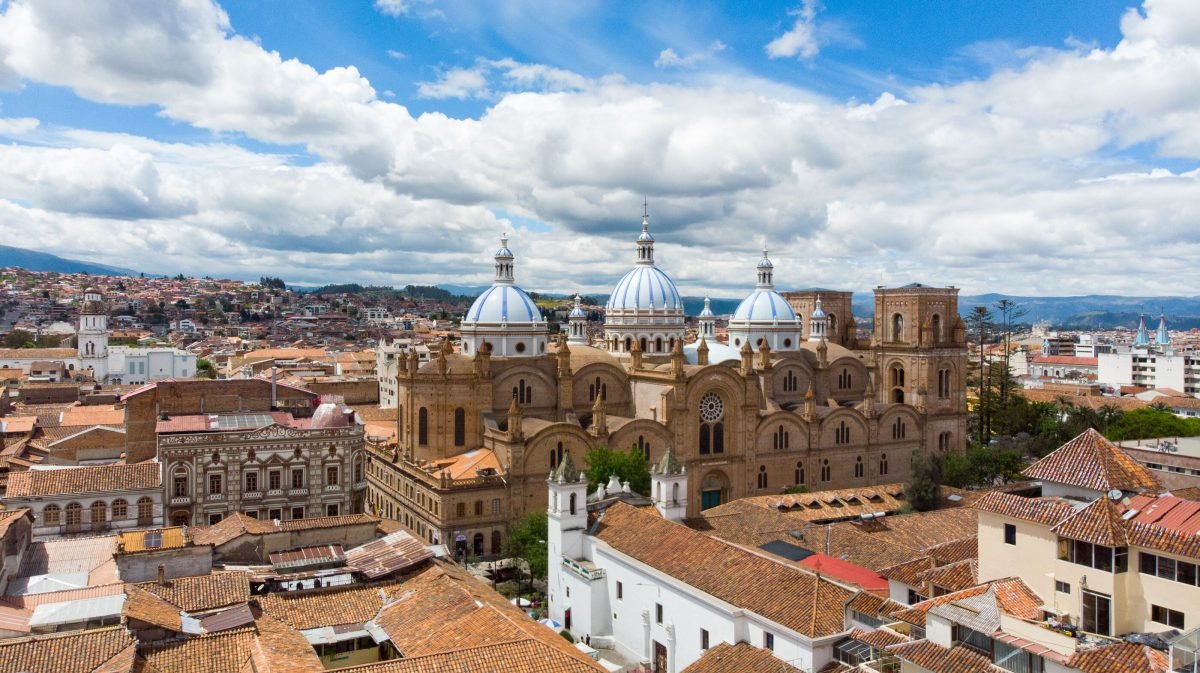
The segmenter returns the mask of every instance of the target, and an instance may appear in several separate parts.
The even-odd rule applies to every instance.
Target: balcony
[[[595,581],[603,579],[606,575],[604,569],[595,567],[591,562],[584,561],[584,562],[577,561],[567,558],[563,558],[563,566],[572,571],[584,579],[590,581]]]
[[[263,493],[260,491],[251,491],[247,492],[244,492],[242,496],[243,499],[260,499],[263,497]]]
[[[282,489],[270,489],[266,492],[267,497],[276,497],[283,496],[284,492]]]
[[[222,493],[211,493],[207,495],[206,500],[210,502],[221,501],[225,501],[225,495]]]
[[[170,499],[170,505],[174,506],[181,505],[190,505],[192,501],[191,496],[183,495],[185,496],[176,496]]]
[[[365,480],[361,480],[354,483],[353,488],[355,490],[361,490],[367,488],[367,483]]]
[[[289,497],[296,496],[306,496],[309,494],[309,490],[306,488],[293,488],[288,491],[287,494]]]
[[[339,485],[334,484],[332,485],[327,485],[323,488],[325,492],[340,492],[343,488]]]

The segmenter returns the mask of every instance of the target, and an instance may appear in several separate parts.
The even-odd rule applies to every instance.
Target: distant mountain
[[[130,276],[139,275],[136,271],[89,262],[63,258],[50,254],[13,247],[0,245],[0,267],[20,267],[30,271],[44,272],[75,273],[85,272],[96,275],[121,276]]]
[[[1164,313],[1171,329],[1188,329],[1200,326],[1200,297],[1167,296],[1163,297],[1139,297],[1108,295],[1096,295],[1053,297],[1032,297],[994,294],[959,296],[959,312],[965,315],[978,305],[993,307],[999,299],[1009,298],[1027,311],[1020,321],[1027,323],[1047,321],[1055,328],[1102,329],[1118,327],[1136,328],[1139,314],[1146,313],[1151,330],[1156,326],[1159,313]]]

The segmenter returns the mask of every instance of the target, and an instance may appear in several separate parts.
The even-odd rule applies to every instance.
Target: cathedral
[[[565,333],[552,335],[533,300],[516,284],[515,257],[504,238],[495,254],[495,281],[475,301],[461,321],[461,345],[456,353],[447,341],[429,362],[419,362],[414,352],[399,368],[397,386],[398,442],[373,442],[368,468],[368,503],[379,515],[398,519],[428,540],[474,556],[500,553],[507,525],[525,513],[546,509],[546,478],[567,458],[585,470],[587,452],[595,446],[641,450],[653,465],[671,449],[686,473],[686,516],[740,497],[779,493],[793,485],[819,490],[906,481],[914,453],[961,450],[966,434],[964,325],[958,316],[957,289],[916,285],[876,289],[872,338],[860,339],[851,311],[851,293],[821,290],[778,293],[766,250],[754,266],[752,288],[730,318],[726,342],[717,341],[716,319],[708,304],[690,325],[679,292],[667,273],[656,265],[648,216],[636,241],[634,267],[617,282],[607,302],[602,336],[589,339],[586,314],[577,300]]]

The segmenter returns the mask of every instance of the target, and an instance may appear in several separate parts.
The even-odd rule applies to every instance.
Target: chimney
[[[161,586],[165,586],[166,582],[166,570],[165,565],[157,565],[157,583]]]

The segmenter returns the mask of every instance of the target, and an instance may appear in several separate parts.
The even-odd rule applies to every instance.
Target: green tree
[[[938,488],[942,478],[939,461],[929,457],[918,451],[913,453],[910,477],[904,488],[905,495],[912,508],[917,511],[927,511],[936,507],[938,500]]]
[[[504,554],[509,557],[518,560],[517,569],[519,574],[518,579],[518,595],[520,595],[524,569],[528,571],[531,592],[534,580],[543,580],[547,577],[548,561],[547,539],[548,535],[548,520],[545,511],[535,511],[510,525],[509,535],[504,545]]]
[[[978,396],[976,404],[976,426],[978,442],[985,445],[990,437],[990,422],[987,395],[987,372],[985,353],[985,347],[990,338],[993,325],[993,315],[986,305],[975,306],[966,319],[969,333],[976,344],[978,349],[977,388]]]
[[[611,475],[616,474],[622,483],[628,482],[632,491],[639,494],[649,495],[651,482],[649,464],[642,451],[635,446],[624,452],[610,449],[606,446],[600,445],[586,453],[588,488],[589,492],[594,492],[598,485],[607,483]]]
[[[197,369],[196,374],[198,378],[215,379],[217,376],[217,370],[213,362],[204,358],[197,359]]]
[[[5,348],[23,348],[31,346],[34,342],[34,338],[33,334],[25,330],[18,329],[14,329],[5,336],[3,343]]]

